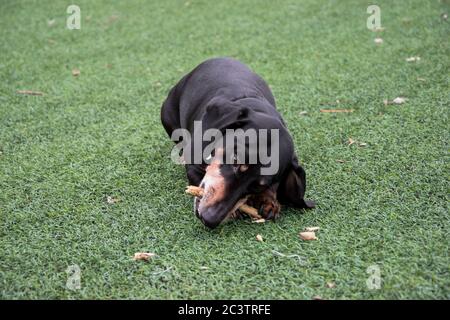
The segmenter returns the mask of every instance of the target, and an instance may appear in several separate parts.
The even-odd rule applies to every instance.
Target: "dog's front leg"
[[[271,187],[258,194],[251,195],[247,200],[247,204],[258,209],[259,209],[259,213],[264,219],[271,220],[278,218],[280,214],[281,206],[277,199],[276,189],[275,187]]]

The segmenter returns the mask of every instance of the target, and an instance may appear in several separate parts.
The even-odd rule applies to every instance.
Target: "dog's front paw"
[[[243,216],[242,212],[238,210],[237,210],[230,212],[231,213],[227,216],[227,220],[237,220],[242,218]]]
[[[276,197],[276,193],[269,189],[262,193],[250,196],[247,202],[247,204],[257,209],[260,216],[267,220],[273,220],[279,217],[281,208],[281,206]]]

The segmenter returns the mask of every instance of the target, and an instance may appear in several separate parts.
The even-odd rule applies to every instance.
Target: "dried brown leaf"
[[[415,62],[420,61],[421,58],[418,56],[414,56],[406,58],[406,61],[409,62]]]
[[[353,109],[320,109],[320,112],[325,113],[350,113],[354,111]]]
[[[154,253],[141,252],[137,252],[136,254],[135,252],[133,259],[137,261],[141,261],[140,260],[144,261],[148,261],[155,256],[157,255]]]
[[[256,236],[256,240],[262,242],[263,242],[263,237],[259,234],[257,235]]]
[[[403,97],[399,97],[395,98],[393,101],[392,99],[392,103],[397,104],[402,104],[406,102],[407,100],[407,98]]]
[[[359,145],[361,147],[363,147],[367,146],[367,143],[360,142]]]
[[[75,77],[79,76],[81,72],[80,71],[79,69],[75,68],[72,70],[72,75]]]
[[[300,232],[300,234],[299,235],[302,240],[307,240],[305,241],[312,240],[317,240],[317,236],[316,238],[315,232],[306,231],[304,232]]]
[[[108,23],[110,24],[115,22],[115,21],[119,19],[119,16],[117,15],[111,15],[108,19]]]
[[[382,38],[378,37],[374,39],[375,44],[380,45],[384,42]]]
[[[251,221],[254,223],[264,223],[267,221],[263,218],[259,219],[255,219]]]
[[[348,145],[350,146],[356,142],[356,141],[351,138],[348,138]]]
[[[114,204],[118,202],[119,200],[120,199],[111,196],[107,196],[107,199],[106,200],[108,204]]]
[[[42,92],[29,90],[18,90],[17,92],[18,94],[29,95],[42,96],[43,94]]]

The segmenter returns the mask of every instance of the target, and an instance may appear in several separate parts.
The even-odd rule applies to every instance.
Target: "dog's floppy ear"
[[[248,117],[249,109],[235,104],[227,100],[218,98],[211,101],[208,105],[202,119],[204,127],[206,124],[207,128],[212,128],[217,129],[221,131],[228,129],[240,128],[244,123],[248,121]]]
[[[306,174],[304,170],[298,163],[297,157],[294,155],[290,166],[286,170],[283,176],[279,186],[277,194],[280,202],[284,204],[290,205],[294,207],[301,208],[314,208],[316,204],[312,201],[304,200],[304,196],[306,188]]]

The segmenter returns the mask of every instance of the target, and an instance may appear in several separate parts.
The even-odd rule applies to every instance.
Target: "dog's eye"
[[[243,165],[239,165],[239,170],[240,172],[244,172],[248,170],[249,168],[249,166],[245,164],[241,164]]]

